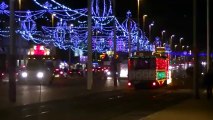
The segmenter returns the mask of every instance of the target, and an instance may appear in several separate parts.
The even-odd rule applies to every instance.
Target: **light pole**
[[[161,39],[163,43],[164,41],[164,35],[166,31],[164,30],[162,30],[161,34],[162,38]]]
[[[19,8],[19,10],[21,10],[22,2],[21,1],[23,0],[18,0]]]
[[[206,21],[207,19],[206,23],[207,27],[206,25],[207,29],[207,35],[206,33],[207,37],[207,72],[209,70],[210,66],[210,43],[209,45],[210,41],[210,26],[209,28],[210,24],[210,21],[209,23],[210,17],[209,12],[210,14],[209,10],[210,6],[209,8],[209,0],[207,0],[207,7],[206,11],[207,9],[206,13],[207,11],[207,16]]]
[[[147,16],[148,15],[143,15],[143,27],[144,37],[145,35],[145,20]]]
[[[172,51],[172,44],[173,38],[176,36],[174,34],[170,36],[170,42],[169,40],[170,48]]]
[[[140,19],[140,12],[139,14],[140,10],[140,0],[137,0],[138,8],[138,10],[137,15],[138,13],[137,17],[138,23],[138,27],[140,27],[140,22],[139,17]]]
[[[88,29],[87,28],[88,32],[88,39],[87,43],[88,45],[87,49],[88,47],[88,52],[87,57],[88,55],[87,66],[87,89],[90,90],[92,89],[93,79],[92,64],[92,7],[91,3],[92,5],[92,0],[86,0],[88,1],[87,5],[88,3],[88,20],[87,18],[88,25],[87,23]]]
[[[149,41],[151,42],[152,37],[151,33],[151,29],[153,25],[154,27],[154,22],[152,22],[149,26]]]
[[[183,38],[182,36],[179,40],[180,48],[182,46],[182,42]]]
[[[140,26],[140,18],[139,20],[140,16],[140,12],[139,14],[140,8],[140,0],[138,0],[138,13],[137,17],[138,21],[138,32],[137,45],[137,51],[139,51],[139,34],[140,30],[139,32]]]
[[[182,46],[182,51],[183,51],[185,46]]]
[[[54,25],[54,18],[56,15],[54,12],[51,17],[52,19],[52,28]]]
[[[175,52],[178,45],[174,45],[175,49]]]
[[[16,68],[15,70],[16,62],[16,44],[15,35],[16,37],[15,30],[15,9],[14,4],[15,6],[15,0],[10,0],[9,2],[10,6],[9,4],[10,12],[10,18],[9,22],[10,26],[10,32],[9,30],[10,35],[10,39],[9,44],[10,44],[9,49],[9,61],[8,59],[9,63],[8,65],[9,75],[9,100],[12,102],[16,102]]]
[[[174,45],[175,49],[175,63],[176,61],[176,49],[178,45]]]

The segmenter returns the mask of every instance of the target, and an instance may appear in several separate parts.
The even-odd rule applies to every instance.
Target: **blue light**
[[[56,0],[50,0],[42,3],[37,0],[33,0],[36,4],[42,8],[41,10],[31,11],[32,10],[22,11],[15,11],[15,16],[18,23],[19,21],[19,26],[16,32],[18,34],[26,40],[31,41],[35,43],[40,43],[48,45],[53,45],[61,49],[71,49],[76,52],[76,50],[86,52],[87,50],[87,34],[88,36],[87,28],[87,8],[79,9],[72,9],[55,1]],[[131,36],[130,44],[132,53],[137,50],[137,41],[139,38],[139,50],[148,51],[154,51],[155,49],[154,43],[150,43],[147,37],[143,35],[144,32],[140,29],[135,21],[131,18],[132,16],[131,12],[128,10],[126,18],[121,24],[113,14],[112,8],[112,4],[111,0],[92,0],[92,29],[93,33],[92,40],[93,51],[101,52],[105,52],[109,50],[113,50],[113,43],[114,38],[113,31],[113,23],[115,19],[116,33],[116,37],[117,51],[128,52],[128,46],[129,36]],[[7,6],[3,1],[0,5],[0,16],[6,15],[8,18],[10,14]],[[37,20],[44,19],[49,22],[54,22],[50,19],[55,19],[55,23],[51,26],[43,25],[40,23],[38,27]],[[0,36],[9,37],[9,28],[0,28]],[[157,44],[159,44],[159,40]],[[49,17],[52,16],[52,18]]]

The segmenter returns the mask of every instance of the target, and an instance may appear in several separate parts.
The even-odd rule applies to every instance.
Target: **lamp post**
[[[16,68],[15,70],[16,62],[16,44],[15,35],[16,37],[15,30],[15,10],[14,6],[15,4],[15,0],[10,0],[9,2],[10,6],[9,4],[10,12],[10,18],[9,22],[10,26],[10,32],[9,30],[10,36],[10,41],[9,45],[10,43],[9,50],[9,61],[8,59],[9,63],[8,65],[9,75],[9,100],[14,103],[16,102]]]
[[[140,15],[139,11],[140,13],[140,0],[137,0],[138,8],[137,17],[138,23],[138,27],[140,27],[140,20],[139,19]]]
[[[183,45],[181,44],[183,39],[183,38],[182,36],[179,40],[180,47]]]
[[[174,34],[170,36],[170,42],[169,40],[170,48],[172,51],[172,44],[173,38],[176,36]]]
[[[152,37],[151,33],[151,29],[153,25],[154,27],[154,22],[152,22],[149,26],[149,41],[151,42]]]
[[[88,20],[87,18],[88,26],[87,24],[88,28],[88,39],[87,43],[88,45],[87,49],[88,47],[88,52],[87,57],[88,55],[87,70],[87,89],[90,90],[92,89],[93,79],[92,64],[92,7],[91,3],[92,5],[92,0],[87,0],[88,8]]]
[[[161,37],[162,41],[164,41],[164,35],[166,31],[164,30],[162,30],[161,35],[162,39]]]
[[[54,12],[51,17],[52,19],[52,28],[54,25],[54,18],[56,15]]]
[[[185,46],[182,46],[182,51],[183,51]]]
[[[68,57],[69,61],[68,59],[69,66],[69,70],[70,69],[71,63],[71,48],[69,46],[68,53],[69,54]],[[75,25],[71,24],[70,25],[70,29],[72,33],[73,31],[73,26]]]
[[[178,45],[174,45],[175,49],[175,53],[176,51],[176,49]],[[176,61],[176,52],[175,54],[175,63]]]
[[[147,16],[148,15],[143,15],[143,27],[144,37],[145,35],[145,20]]]
[[[137,51],[139,51],[139,45],[140,47],[139,43],[140,45],[139,40],[139,34],[140,30],[139,32],[140,26],[140,18],[139,20],[140,16],[140,12],[139,14],[140,10],[140,0],[136,1],[138,2],[138,12],[136,13],[138,13],[137,17],[138,21],[138,32],[137,45]]]
[[[174,45],[175,49],[175,52],[178,45]]]
[[[21,10],[22,2],[21,1],[23,0],[18,0],[19,8],[19,10]]]
[[[207,35],[206,33],[207,37],[207,43],[206,41],[207,45],[207,72],[209,70],[210,66],[210,43],[209,45],[210,41],[210,21],[209,23],[210,19],[210,15],[209,12],[210,14],[209,9],[210,9],[209,0],[207,0],[206,5],[207,6],[206,13],[207,13],[206,18],[207,16],[206,21],[207,19],[206,23],[207,27],[206,25],[207,29],[206,32],[207,30]]]

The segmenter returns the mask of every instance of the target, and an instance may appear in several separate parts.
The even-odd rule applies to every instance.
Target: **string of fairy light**
[[[74,51],[78,50],[83,51],[87,51],[87,39],[88,34],[87,27],[87,8],[79,9],[72,9],[54,0],[49,0],[42,3],[37,0],[33,0],[37,5],[41,7],[41,10],[15,11],[15,18],[17,25],[16,33],[21,36],[24,40],[31,41],[38,44],[50,44],[55,46],[61,49],[65,49],[65,50],[70,48]],[[116,37],[117,51],[127,52],[129,48],[128,49],[129,33],[131,36],[130,44],[132,53],[137,50],[137,41],[139,38],[139,50],[148,51],[154,51],[154,44],[150,43],[147,37],[143,35],[143,31],[137,27],[137,23],[131,19],[131,12],[128,10],[126,18],[123,22],[119,22],[117,18],[113,14],[112,9],[112,5],[111,0],[92,0],[92,29],[93,33],[92,40],[92,47],[94,51],[101,52],[105,52],[113,49],[113,23],[115,19],[116,31]],[[8,9],[8,5],[3,1],[0,5],[0,36],[6,39],[9,37],[9,25],[5,23],[9,18],[10,12]],[[55,19],[55,24],[50,25],[39,23],[37,22],[40,20],[48,21],[50,24]]]

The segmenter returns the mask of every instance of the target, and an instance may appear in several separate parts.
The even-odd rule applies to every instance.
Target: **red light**
[[[38,45],[34,47],[34,54],[37,55],[44,55],[45,54],[44,47],[45,46],[42,46]]]
[[[55,71],[59,71],[59,69],[55,69]]]
[[[131,86],[132,85],[131,82],[128,82],[128,86]]]

